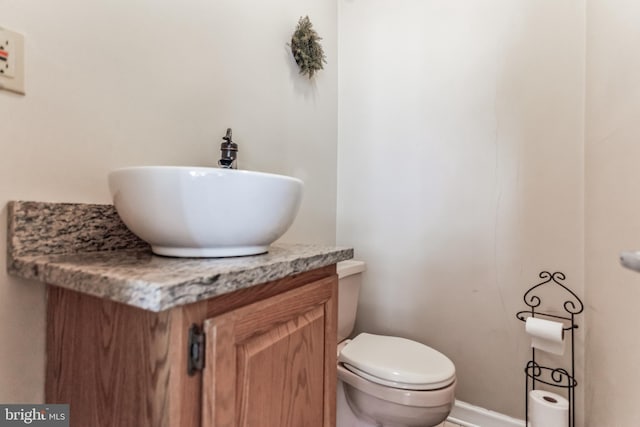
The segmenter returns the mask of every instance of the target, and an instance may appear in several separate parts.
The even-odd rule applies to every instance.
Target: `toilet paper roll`
[[[531,427],[568,427],[568,413],[569,403],[564,397],[554,393],[542,390],[531,390],[529,393],[529,419]]]
[[[525,331],[532,337],[531,346],[534,348],[558,355],[563,355],[565,350],[564,327],[563,323],[532,317],[527,317]]]

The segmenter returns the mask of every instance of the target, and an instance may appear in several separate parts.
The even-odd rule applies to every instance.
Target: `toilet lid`
[[[341,349],[339,360],[347,369],[373,382],[391,387],[415,390],[432,390],[444,387],[452,383],[455,378],[455,366],[445,355],[421,343],[399,337],[375,335],[366,333],[361,333]]]

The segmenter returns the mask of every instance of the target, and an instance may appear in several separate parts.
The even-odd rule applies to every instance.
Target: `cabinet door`
[[[203,427],[335,427],[337,276],[333,276],[206,320],[204,326],[206,341],[205,368],[203,374]]]

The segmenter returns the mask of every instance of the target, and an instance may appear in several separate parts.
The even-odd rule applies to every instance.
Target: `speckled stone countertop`
[[[43,282],[152,311],[160,311],[333,264],[353,257],[353,249],[303,244],[273,245],[267,254],[247,257],[209,259],[189,258],[170,258],[153,255],[147,244],[132,234],[120,220],[113,206],[103,205],[31,202],[14,201],[8,204],[8,225],[7,270],[11,275]]]

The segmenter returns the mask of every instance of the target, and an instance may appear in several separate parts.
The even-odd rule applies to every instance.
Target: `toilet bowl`
[[[423,344],[405,338],[362,333],[350,340],[346,338],[353,330],[361,277],[366,265],[360,261],[345,261],[338,264],[339,284],[338,337],[338,386],[343,388],[338,397],[343,395],[353,415],[370,426],[383,427],[426,427],[437,426],[447,418],[455,400],[454,394],[456,383],[455,366],[445,355]],[[343,427],[346,414],[338,412],[337,427]]]

